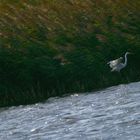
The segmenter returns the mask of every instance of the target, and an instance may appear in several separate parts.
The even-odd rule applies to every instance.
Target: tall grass
[[[140,2],[136,0],[132,2],[128,0],[120,0],[116,1],[112,0],[100,0],[96,1],[92,0],[88,0],[84,1],[80,0],[26,0],[22,1],[14,0],[0,0],[0,98],[0,106],[14,105],[31,103],[44,100],[52,96],[60,96],[67,93],[90,91],[96,89],[121,83],[125,83],[139,80],[140,74],[140,63],[139,65],[140,53]],[[121,75],[117,73],[110,73],[110,70],[106,64],[107,61],[119,57],[127,51],[131,51],[135,54],[128,57],[128,66],[122,71]]]

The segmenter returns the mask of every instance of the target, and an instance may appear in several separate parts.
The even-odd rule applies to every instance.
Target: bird
[[[110,67],[111,68],[112,68],[111,72],[117,71],[115,72],[121,72],[119,71],[127,66],[127,55],[129,54],[133,54],[129,52],[126,52],[124,56],[125,60],[123,64],[123,61],[122,63],[123,57],[120,57],[117,59],[110,61],[107,63]]]

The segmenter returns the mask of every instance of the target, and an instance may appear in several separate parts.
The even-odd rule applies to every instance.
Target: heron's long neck
[[[124,66],[128,65],[127,64],[127,54],[125,54],[125,59]]]

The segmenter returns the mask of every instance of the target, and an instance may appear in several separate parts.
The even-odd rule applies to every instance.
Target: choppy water
[[[132,83],[127,85],[121,85],[93,93],[77,94],[62,98],[52,98],[44,103],[40,103],[33,105],[6,108],[0,110],[0,140],[140,140],[140,82],[136,83]]]

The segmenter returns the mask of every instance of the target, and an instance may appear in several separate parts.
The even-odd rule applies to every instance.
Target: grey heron
[[[112,68],[111,72],[115,71],[120,72],[120,70],[126,67],[127,65],[127,55],[132,53],[128,52],[126,52],[124,58],[125,56],[125,60],[124,63],[122,63],[123,57],[121,57],[117,59],[110,61],[107,63],[110,67],[111,68]]]

